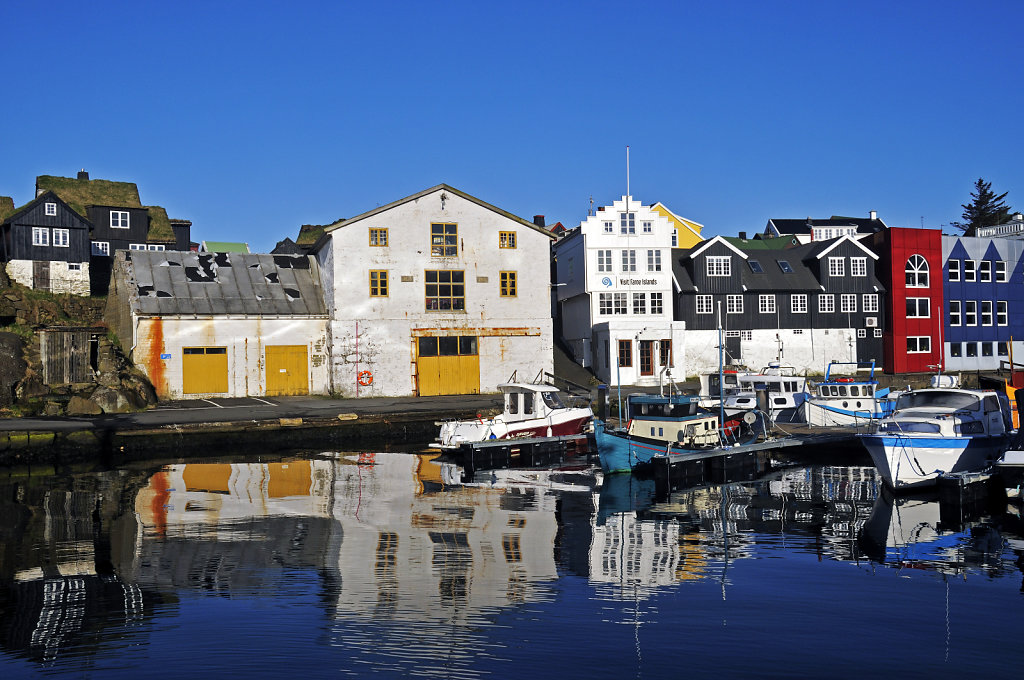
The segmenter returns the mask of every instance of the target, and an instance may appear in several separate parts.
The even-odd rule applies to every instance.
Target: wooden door
[[[477,347],[477,338],[473,336],[447,336],[418,338],[417,375],[420,396],[479,393],[479,357]]]
[[[33,261],[33,288],[39,290],[50,291],[50,261]]]
[[[303,345],[291,345],[287,346],[267,346],[265,350],[266,396],[308,395],[308,360],[307,347]]]
[[[639,340],[639,353],[640,375],[645,376],[650,376],[654,374],[653,349],[653,341],[649,340]]]
[[[183,352],[183,394],[221,394],[228,393],[228,367],[226,347],[184,347]]]

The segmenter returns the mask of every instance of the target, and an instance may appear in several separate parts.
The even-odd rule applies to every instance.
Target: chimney
[[[1017,213],[1013,215],[1013,220],[1016,221],[1024,221],[1024,214],[1020,213]]]
[[[740,233],[739,231],[739,238],[742,240],[747,240],[747,234],[745,231],[741,231]]]
[[[545,215],[534,215],[533,221],[535,225],[541,228],[545,228]]]
[[[877,220],[877,212],[873,210],[872,209],[869,213],[870,220],[875,221]]]
[[[78,172],[77,177],[78,180],[82,180],[89,181],[89,173],[83,168]]]

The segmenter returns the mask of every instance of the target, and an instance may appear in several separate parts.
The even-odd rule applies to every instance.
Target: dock
[[[457,449],[444,451],[439,459],[456,464],[464,470],[464,479],[471,478],[476,471],[480,470],[513,468],[518,467],[541,467],[559,464],[571,459],[586,455],[590,448],[590,443],[587,434],[578,434],[549,437],[498,439],[464,443]]]

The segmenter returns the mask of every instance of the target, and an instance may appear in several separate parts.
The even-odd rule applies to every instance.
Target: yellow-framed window
[[[458,256],[458,228],[456,223],[431,223],[431,256]]]
[[[425,310],[430,311],[465,311],[465,270],[425,270]]]
[[[388,297],[388,270],[370,270],[369,275],[370,297]]]
[[[514,271],[502,271],[500,274],[500,295],[503,297],[517,297],[517,273]]]
[[[388,228],[369,228],[369,245],[372,247],[388,247]]]
[[[516,232],[512,231],[499,231],[499,248],[506,249],[517,249]]]

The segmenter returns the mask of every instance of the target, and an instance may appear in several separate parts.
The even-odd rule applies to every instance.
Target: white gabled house
[[[554,237],[547,230],[443,183],[349,219],[327,225],[311,250],[320,263],[330,316],[329,334],[332,392],[345,396],[390,396],[456,394],[492,392],[515,371],[521,379],[531,379],[539,373],[553,371],[552,322],[550,308],[550,244]]]

